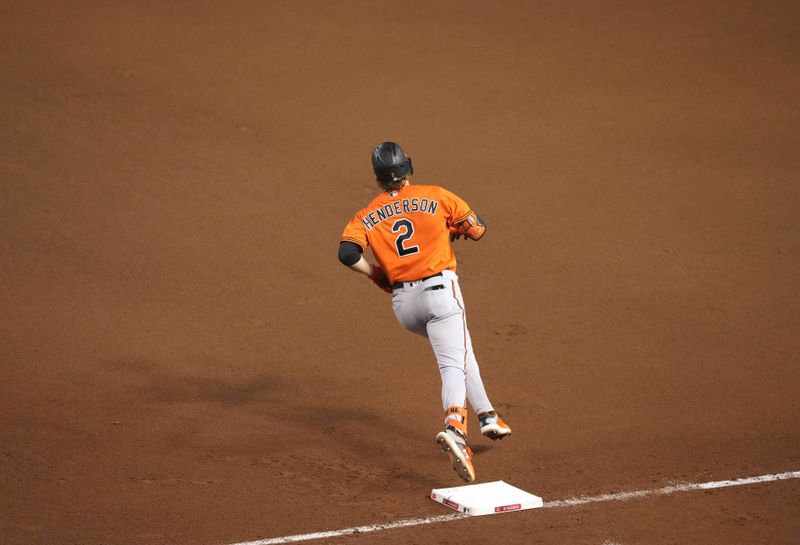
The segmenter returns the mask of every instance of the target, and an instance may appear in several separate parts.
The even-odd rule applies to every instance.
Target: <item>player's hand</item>
[[[383,269],[378,265],[372,265],[371,272],[369,276],[370,280],[378,287],[384,291],[388,293],[392,293],[392,289],[387,277]]]
[[[449,237],[451,242],[461,239],[461,237],[465,237],[466,240],[466,238],[464,232],[459,229],[458,227],[454,226],[450,226],[449,229],[450,234]]]

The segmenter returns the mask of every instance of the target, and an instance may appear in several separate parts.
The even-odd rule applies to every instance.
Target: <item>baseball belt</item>
[[[405,283],[411,283],[423,281],[432,278],[439,277],[443,276],[441,271],[433,275],[416,280],[408,281],[399,281],[392,284],[391,287],[393,289],[399,289],[403,288]]]

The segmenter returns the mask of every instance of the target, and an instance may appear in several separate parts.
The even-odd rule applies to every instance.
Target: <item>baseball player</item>
[[[487,227],[461,198],[439,186],[411,185],[410,178],[413,173],[411,160],[395,142],[383,142],[372,152],[372,164],[381,193],[354,215],[344,230],[339,247],[339,260],[354,270],[369,277],[378,287],[391,294],[395,316],[405,328],[429,339],[438,362],[442,383],[442,400],[444,411],[444,430],[436,435],[436,441],[448,456],[458,476],[468,483],[475,479],[471,450],[467,446],[467,399],[478,416],[482,435],[494,440],[504,438],[512,431],[495,412],[481,379],[466,321],[465,308],[456,273],[456,258],[449,242],[463,237],[478,241],[484,234]],[[379,264],[371,264],[361,255],[370,246]]]

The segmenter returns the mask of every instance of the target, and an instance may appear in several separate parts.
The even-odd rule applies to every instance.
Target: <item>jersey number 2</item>
[[[395,243],[397,252],[400,257],[405,257],[419,252],[419,246],[404,247],[404,243],[412,237],[414,233],[414,224],[408,219],[401,219],[394,222],[392,226],[392,232],[395,233],[405,228],[404,232],[396,238]]]

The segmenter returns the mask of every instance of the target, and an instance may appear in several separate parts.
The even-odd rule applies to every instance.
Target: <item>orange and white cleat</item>
[[[492,440],[502,439],[512,433],[511,429],[499,416],[495,411],[489,411],[478,416],[480,422],[481,432],[484,436]]]
[[[461,479],[469,483],[475,479],[475,472],[472,462],[473,452],[466,446],[467,426],[467,412],[466,407],[454,406],[445,410],[445,430],[436,435],[436,439],[442,450],[450,459],[453,468]]]
[[[475,471],[472,462],[473,455],[471,450],[466,446],[465,439],[457,432],[452,428],[448,426],[445,430],[436,435],[436,439],[443,452],[447,454],[450,459],[453,468],[461,479],[468,483],[475,480]]]

